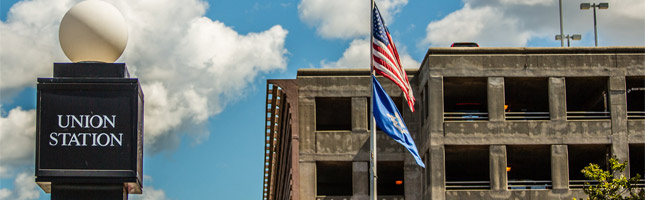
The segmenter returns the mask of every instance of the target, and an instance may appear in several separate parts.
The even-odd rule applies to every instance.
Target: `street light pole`
[[[595,46],[597,47],[598,46],[597,29],[596,10],[596,8],[601,9],[608,9],[608,3],[598,3],[600,4],[592,3],[594,4],[588,3],[581,3],[580,5],[580,9],[582,10],[586,10],[592,8],[593,8],[594,29]]]
[[[559,0],[559,6],[560,22],[560,37],[564,37],[563,32],[563,27],[562,10],[562,0]],[[561,40],[561,47],[564,47],[564,42],[565,41]]]
[[[562,30],[562,0],[560,0],[560,37],[564,37],[564,34]],[[560,46],[563,47],[564,47],[564,40],[560,40]]]
[[[557,40],[561,40],[563,44],[565,38],[566,40],[567,38],[567,47],[570,47],[570,40],[581,40],[581,35],[577,34],[573,35],[567,35],[563,37],[560,35],[556,35],[555,38]]]
[[[595,2],[592,7],[593,7],[593,11],[594,27],[594,32],[595,44],[596,48],[598,46],[597,29],[596,11],[596,7]]]

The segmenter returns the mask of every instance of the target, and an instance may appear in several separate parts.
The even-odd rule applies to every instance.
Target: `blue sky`
[[[369,29],[367,2],[336,0],[209,1],[195,0],[178,1],[106,0],[121,11],[129,24],[130,40],[124,54],[119,60],[128,64],[132,74],[140,78],[146,97],[146,145],[144,163],[144,195],[132,195],[132,199],[259,199],[262,195],[263,146],[266,79],[293,79],[300,68],[367,68],[369,49],[366,42]],[[33,138],[35,127],[35,85],[37,77],[51,77],[52,62],[69,62],[58,46],[58,25],[65,11],[79,0],[35,0],[27,1],[1,0],[0,5],[0,110],[0,199],[50,199],[49,195],[44,193],[31,182],[33,174]],[[407,68],[417,68],[428,47],[446,47],[456,41],[474,41],[485,47],[558,47],[561,43],[552,39],[559,33],[557,0],[474,0],[452,1],[428,0],[378,0],[379,6]],[[639,0],[611,1],[609,10],[598,10],[599,46],[645,46],[645,2]],[[563,6],[565,34],[582,34],[582,41],[572,41],[572,46],[593,46],[592,12],[578,10],[579,0],[567,0]]]

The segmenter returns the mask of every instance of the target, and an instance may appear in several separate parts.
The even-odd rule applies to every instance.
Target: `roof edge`
[[[369,76],[370,72],[370,70],[366,68],[341,69],[315,69],[309,68],[311,69],[298,69],[297,76]],[[408,69],[406,68],[405,70],[408,76],[412,75],[416,75],[418,71],[418,69]]]
[[[426,56],[438,54],[576,54],[599,53],[645,53],[645,46],[613,46],[609,47],[478,47],[432,47],[428,49]]]

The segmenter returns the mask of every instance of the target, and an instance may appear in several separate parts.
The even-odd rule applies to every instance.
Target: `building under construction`
[[[418,166],[406,149],[382,132],[377,131],[378,157],[377,170],[379,200],[474,199],[566,199],[586,197],[581,188],[586,181],[580,170],[590,163],[595,163],[606,169],[608,158],[615,157],[622,161],[630,161],[625,176],[645,175],[645,47],[595,47],[591,48],[430,48],[418,70],[407,70],[417,100],[413,114],[404,102],[400,89],[382,76],[379,81],[398,106],[426,165],[425,169]],[[297,199],[304,200],[318,200],[369,199],[369,108],[370,84],[369,69],[300,69],[295,80],[267,80],[266,133],[263,200]]]

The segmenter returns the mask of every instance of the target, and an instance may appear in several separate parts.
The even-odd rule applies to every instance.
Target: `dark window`
[[[315,101],[316,107],[316,130],[352,130],[351,119],[351,98],[347,97],[316,97]]]
[[[627,76],[626,79],[626,89],[627,105],[628,119],[645,119],[645,76]]]
[[[404,177],[403,162],[399,161],[384,161],[377,163],[377,177],[378,175],[377,189],[378,195],[404,195]]]
[[[641,178],[641,179],[645,179],[645,144],[630,144],[629,147],[629,154],[630,176],[635,178],[636,174],[640,174]]]
[[[446,121],[457,120],[487,120],[488,115],[487,104],[487,78],[483,77],[444,77],[444,105],[445,119]]]
[[[317,188],[317,195],[340,196],[352,196],[352,162],[342,161],[344,162],[336,161],[320,161],[316,163],[316,172]]]
[[[610,119],[609,111],[608,82],[607,77],[565,77],[566,91],[567,118],[570,120]]]
[[[505,102],[506,120],[549,120],[548,78],[542,77],[529,78],[523,77],[504,78],[505,96]]]
[[[507,170],[509,188],[514,189],[545,189],[550,188],[551,182],[551,167],[550,160],[551,162],[550,145],[507,145],[507,165],[506,172]]]
[[[608,162],[610,156],[610,146],[605,144],[591,144],[587,145],[568,145],[569,174],[570,181],[579,180],[587,180],[583,173],[581,171],[584,167],[589,166],[590,163],[599,164],[600,169],[607,170]]]
[[[489,146],[483,145],[445,145],[445,171],[446,189],[488,189],[489,187],[490,176],[489,167]]]

